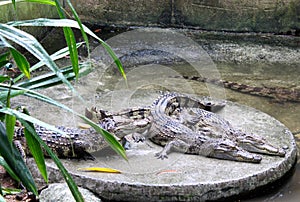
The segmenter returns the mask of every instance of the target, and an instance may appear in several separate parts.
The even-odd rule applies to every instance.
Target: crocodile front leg
[[[179,139],[175,139],[169,142],[164,146],[163,150],[155,154],[155,155],[158,159],[162,159],[168,158],[168,155],[173,149],[182,153],[186,153],[188,150],[190,146],[189,144]]]

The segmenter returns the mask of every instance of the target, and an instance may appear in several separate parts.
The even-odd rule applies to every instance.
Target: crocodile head
[[[233,141],[229,140],[218,140],[213,143],[209,143],[211,148],[210,153],[207,155],[210,157],[221,159],[231,160],[236,161],[244,162],[259,163],[262,159],[261,155],[252,154],[238,146]]]
[[[285,152],[283,149],[279,148],[276,147],[267,142],[267,140],[259,136],[252,134],[251,135],[247,134],[243,134],[243,135],[237,137],[237,141],[239,142],[239,146],[240,146],[244,149],[251,152],[264,154],[271,155],[279,156],[283,157],[285,156]]]

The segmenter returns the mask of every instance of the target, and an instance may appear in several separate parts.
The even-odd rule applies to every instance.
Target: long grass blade
[[[13,57],[16,64],[21,72],[29,79],[30,79],[30,73],[29,68],[30,70],[30,65],[28,61],[27,60],[24,55],[23,55],[18,51],[14,48],[11,47],[10,50],[11,54]]]
[[[79,70],[78,65],[78,53],[77,51],[75,38],[74,34],[72,30],[69,26],[65,26],[67,27],[63,27],[63,30],[65,38],[66,41],[69,49],[71,62],[73,67],[73,70],[75,74],[77,79],[78,79],[78,74]],[[66,19],[66,17],[63,10],[59,0],[55,0],[57,11],[61,19]]]
[[[58,107],[74,114],[82,119],[92,126],[96,131],[102,135],[109,144],[116,152],[118,154],[124,158],[126,161],[127,159],[126,153],[125,151],[121,144],[115,139],[113,135],[112,135],[84,116],[76,112],[64,105],[46,96],[34,91],[30,90],[23,89],[19,87],[15,89],[24,90],[26,90],[26,93],[24,95],[43,101],[50,104]],[[43,122],[32,117],[19,117],[26,120],[37,124],[46,128],[51,125],[46,124]],[[7,109],[6,112],[12,115],[16,115],[21,112],[19,112],[11,109]],[[51,126],[51,130],[58,131],[55,127]],[[5,109],[0,109],[0,113],[3,110]],[[22,114],[18,116],[24,116],[24,114]]]
[[[0,156],[0,164],[7,172],[12,178],[18,182],[20,182],[20,178],[16,175],[12,169],[7,163],[4,159],[4,158]]]
[[[39,18],[39,19],[20,21],[16,21],[7,23],[8,25],[17,26],[46,26],[63,27],[67,26],[75,28],[80,29],[78,24],[76,21],[68,19],[51,19]],[[125,81],[127,81],[126,75],[119,59],[109,45],[106,43],[96,35],[89,29],[84,25],[82,25],[83,28],[85,32],[100,42],[100,43],[106,50],[114,61],[118,68]]]
[[[35,138],[35,136],[38,136],[35,130],[33,130],[34,126],[33,124],[23,120],[20,122],[24,125],[25,121],[27,123],[25,124],[31,127],[25,127],[24,132],[26,140],[27,145],[29,148],[32,155],[41,174],[45,181],[46,182],[48,183],[48,178],[45,161],[43,152],[41,147],[39,143]],[[24,108],[22,112],[30,116],[28,110]]]
[[[83,25],[75,9],[71,3],[70,0],[67,0],[67,2],[70,8],[72,13],[80,28],[81,33],[84,40],[85,41],[88,53],[88,58],[90,55],[90,49],[89,42],[86,32],[85,33]]]
[[[30,78],[30,74],[29,70],[30,66],[29,63],[25,57],[11,45],[5,40],[5,38],[0,35],[0,39],[5,47],[8,47],[10,52],[14,59],[18,67],[21,71],[22,72],[28,77],[26,78]]]
[[[51,73],[44,74],[33,78],[33,79],[25,81],[15,84],[15,86],[23,87],[24,88],[33,90],[34,89],[38,89],[45,88],[57,85],[62,83],[62,81],[58,78],[56,76],[53,72],[49,72]],[[86,75],[92,71],[91,66],[88,64],[90,63],[83,63],[79,65],[79,72],[78,76],[81,77]],[[73,80],[76,77],[73,71],[72,65],[64,68],[61,71],[64,76],[69,80]]]
[[[5,114],[5,118],[6,130],[8,139],[11,144],[13,139],[14,133],[14,128],[16,121],[16,117],[8,114]]]
[[[56,52],[51,55],[50,54],[50,58],[54,61],[55,61],[64,57],[68,55],[69,55],[68,47],[64,47],[66,48],[63,48]],[[45,64],[43,61],[39,61],[39,62],[32,66],[29,71],[31,72],[41,67]],[[13,80],[14,83],[18,82],[18,81],[24,77],[24,74],[22,74],[20,75]],[[78,43],[76,45],[77,49],[78,48],[84,43],[82,42]]]
[[[31,174],[23,160],[19,152],[14,146],[14,145],[10,144],[7,137],[5,128],[3,123],[1,121],[0,123],[0,153],[10,167],[23,183],[23,184],[28,190],[32,192],[36,195],[38,195],[38,191]]]
[[[51,0],[7,0],[5,1],[0,1],[0,6],[10,4],[14,4],[20,2],[30,2],[43,4],[55,6],[55,2]]]
[[[74,88],[70,83],[63,75],[59,70],[58,66],[55,63],[50,57],[46,51],[36,39],[31,35],[19,29],[15,28],[12,26],[5,24],[0,24],[0,35],[18,44],[26,49],[37,58],[42,61],[44,61],[46,66],[47,66],[54,72],[55,72],[58,77],[74,92],[76,92]]]

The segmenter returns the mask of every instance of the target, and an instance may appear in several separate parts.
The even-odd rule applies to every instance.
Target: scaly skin
[[[105,141],[103,137],[92,128],[88,129],[83,129],[73,128],[61,126],[57,126],[57,129],[61,130],[67,134],[67,136],[64,136],[59,133],[52,131],[40,126],[35,125],[36,132],[41,138],[52,150],[59,158],[70,158],[89,159],[93,160],[94,158],[90,153],[100,150],[108,146],[107,142]],[[27,144],[24,134],[24,127],[15,127],[15,131],[14,142],[17,146],[17,147],[23,155],[30,155],[30,151]],[[102,123],[107,125],[102,128],[110,129],[111,125],[108,124],[115,124],[109,120],[104,119]],[[49,155],[44,151],[45,156]]]
[[[236,142],[241,147],[246,150],[250,152],[279,156],[284,157],[286,152],[282,149],[275,146],[270,143],[264,138],[254,134],[250,134],[240,130],[235,129],[230,123],[221,117],[217,114],[204,110],[197,108],[183,108],[181,112],[177,118],[181,121],[180,122],[186,125],[195,131],[205,131],[207,136],[214,138],[221,138],[230,139]]]
[[[205,109],[211,109],[211,103],[207,104],[193,98],[188,97],[188,96],[175,93],[168,93],[170,94],[165,94],[155,101],[151,110],[151,114],[153,119],[150,130],[150,140],[160,145],[164,146],[164,148],[161,152],[157,154],[158,158],[166,158],[168,153],[174,148],[178,151],[185,153],[196,154],[209,157],[230,160],[257,163],[261,162],[261,156],[249,153],[236,145],[237,144],[229,139],[218,138],[211,138],[206,135],[206,131],[194,131],[170,116],[179,106],[187,106]]]

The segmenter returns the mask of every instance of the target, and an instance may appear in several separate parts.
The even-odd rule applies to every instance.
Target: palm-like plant
[[[126,156],[123,148],[114,137],[84,116],[73,111],[66,106],[50,98],[35,91],[35,89],[47,87],[62,83],[68,86],[72,91],[76,93],[69,80],[78,78],[82,75],[89,73],[91,70],[91,65],[89,62],[79,63],[77,49],[82,43],[76,44],[74,35],[72,31],[71,27],[80,29],[87,48],[89,51],[89,45],[87,35],[88,34],[98,40],[114,60],[125,80],[126,78],[121,63],[109,46],[86,27],[81,22],[75,10],[69,0],[67,2],[73,15],[75,20],[66,19],[66,15],[58,0],[26,0],[29,2],[36,2],[56,6],[58,12],[61,19],[36,19],[24,21],[16,21],[0,24],[0,49],[6,50],[0,57],[0,68],[5,72],[16,71],[7,65],[12,58],[17,68],[22,74],[14,78],[15,75],[0,74],[0,155],[0,165],[4,166],[14,179],[22,182],[25,187],[36,195],[38,194],[36,186],[33,179],[20,154],[13,144],[14,128],[16,120],[20,121],[25,128],[25,135],[28,145],[40,171],[46,182],[48,181],[45,163],[42,151],[41,146],[46,150],[61,171],[65,179],[69,186],[76,201],[83,201],[82,197],[70,175],[56,156],[47,146],[36,133],[33,126],[34,123],[63,134],[53,126],[43,122],[29,115],[28,111],[24,109],[22,111],[10,108],[10,98],[19,95],[23,95],[35,98],[56,106],[75,114],[87,122],[106,139],[115,151],[125,158]],[[17,26],[46,26],[63,27],[65,38],[68,46],[50,56],[40,43],[31,35],[15,27]],[[38,59],[40,61],[31,67],[25,56],[16,49],[11,43],[11,41],[21,46]],[[32,79],[30,72],[44,65],[52,71],[45,75],[36,77]],[[67,55],[70,55],[72,66],[61,68],[54,61]],[[7,1],[15,6],[16,2],[12,0],[12,2]],[[1,185],[0,187],[0,202],[1,200]]]

